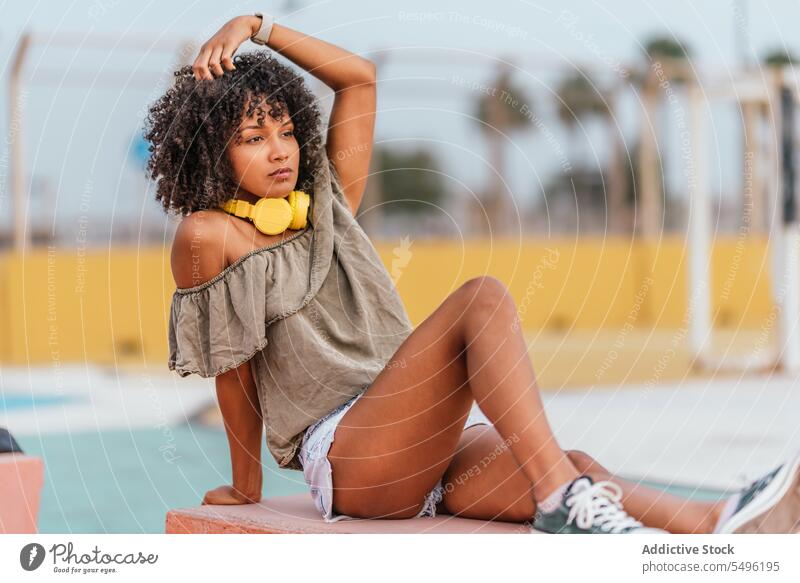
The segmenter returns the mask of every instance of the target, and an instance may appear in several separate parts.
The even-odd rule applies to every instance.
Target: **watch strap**
[[[268,40],[274,23],[274,17],[268,14],[257,12],[254,15],[261,18],[261,25],[257,33],[250,37],[250,40],[256,44],[263,45],[267,45]]]

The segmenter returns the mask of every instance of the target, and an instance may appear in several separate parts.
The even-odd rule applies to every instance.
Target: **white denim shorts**
[[[366,389],[357,395],[320,419],[306,429],[298,456],[303,469],[304,478],[310,489],[311,495],[317,509],[321,514],[325,522],[334,522],[339,520],[356,518],[333,512],[332,503],[333,496],[332,485],[332,468],[327,456],[334,439],[334,434],[339,422],[346,412],[364,393]],[[440,478],[435,487],[425,496],[424,505],[416,517],[436,517],[436,505],[443,499],[444,489]],[[477,424],[492,424],[474,402],[472,409],[465,423],[464,429]]]

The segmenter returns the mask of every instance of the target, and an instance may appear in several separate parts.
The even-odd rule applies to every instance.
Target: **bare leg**
[[[570,457],[581,472],[592,477],[595,481],[610,480],[619,485],[623,491],[623,502],[626,512],[647,526],[660,528],[675,534],[712,533],[726,501],[712,502],[696,501],[678,497],[660,490],[638,484],[616,477],[587,454],[579,451],[570,451]]]
[[[491,277],[478,277],[464,284],[406,338],[386,367],[340,422],[329,456],[333,470],[334,506],[338,512],[354,516],[403,518],[414,515],[421,507],[424,495],[432,488],[450,464],[474,399],[509,446],[538,501],[580,474],[558,444],[547,421],[524,339],[517,326],[516,306],[502,283]]]
[[[529,522],[536,511],[531,487],[503,439],[491,426],[482,425],[469,428],[463,433],[455,455],[443,478],[445,494],[438,510],[463,517],[485,520],[500,520],[512,522]],[[581,473],[592,477],[595,481],[609,480],[623,487],[623,505],[629,514],[647,526],[665,529],[674,533],[712,533],[723,503],[697,502],[676,497],[659,490],[635,484],[616,477],[584,452],[568,450],[567,455]]]
[[[478,425],[466,429],[463,433],[455,455],[442,480],[445,492],[439,510],[453,515],[483,520],[498,520],[512,522],[530,522],[535,514],[536,506],[532,486],[503,439],[492,426]]]

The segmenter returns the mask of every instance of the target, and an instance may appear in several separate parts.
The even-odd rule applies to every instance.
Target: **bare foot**
[[[225,485],[208,491],[205,495],[202,504],[217,505],[228,505],[251,504],[258,503],[261,498],[261,493],[253,494],[246,494],[236,489],[233,486]]]

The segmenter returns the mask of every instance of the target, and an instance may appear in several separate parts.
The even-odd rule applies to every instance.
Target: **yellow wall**
[[[458,285],[471,277],[482,274],[493,275],[506,283],[516,301],[524,328],[617,328],[627,322],[637,326],[671,328],[682,327],[687,303],[687,283],[684,271],[688,262],[682,238],[665,239],[660,245],[613,238],[583,239],[531,241],[524,244],[471,241],[462,245],[455,243],[413,243],[407,251],[400,245],[380,245],[379,250],[390,273],[399,273],[398,287],[414,323],[421,321]],[[759,327],[771,306],[767,248],[765,239],[736,240],[731,238],[717,241],[713,247],[711,271],[713,300],[712,309],[721,311],[719,323],[729,327]],[[396,256],[409,258],[406,267],[395,271],[391,266],[404,264]]]
[[[163,360],[166,349],[166,319],[169,308],[169,299],[174,287],[169,270],[169,251],[159,247],[147,249],[118,249],[77,252],[73,250],[57,250],[39,249],[27,252],[24,258],[20,255],[7,255],[0,262],[6,294],[0,293],[0,315],[9,340],[2,344],[2,361],[17,364],[49,363],[55,366],[63,362],[142,362],[142,355]]]
[[[505,282],[516,300],[524,328],[619,328],[627,323],[639,327],[677,328],[682,326],[688,298],[684,270],[687,258],[682,238],[664,239],[660,245],[634,242],[626,238],[582,238],[518,243],[497,241],[381,242],[376,245],[386,266],[395,281],[415,325],[432,312],[447,295],[467,279],[482,274],[492,275]],[[76,362],[148,364],[155,367],[167,366],[167,320],[174,286],[169,267],[169,248],[153,248],[86,251],[37,249],[22,256],[8,253],[0,256],[0,362],[19,364],[53,364]],[[766,239],[728,239],[715,242],[711,269],[714,312],[718,326],[756,328],[768,315],[771,305]]]

